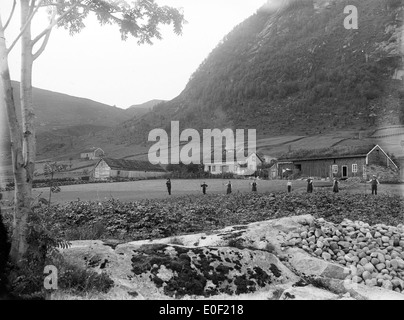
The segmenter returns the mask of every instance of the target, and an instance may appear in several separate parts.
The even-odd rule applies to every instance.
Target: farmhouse
[[[258,166],[262,164],[265,160],[255,153],[250,153],[244,161],[234,161],[236,160],[226,162],[226,153],[223,153],[222,159],[222,163],[214,162],[212,158],[210,163],[205,163],[204,171],[212,174],[233,173],[239,175],[253,175],[257,170]],[[234,156],[229,158],[237,159]],[[235,152],[233,151],[226,151],[229,152]]]
[[[100,148],[92,148],[84,150],[83,150],[80,155],[80,158],[83,159],[90,159],[88,160],[100,159],[103,155],[104,157],[104,151]]]
[[[146,161],[105,158],[99,160],[94,169],[94,180],[105,180],[111,178],[135,178],[158,177],[162,176],[167,173],[162,167],[158,165],[154,165]]]
[[[379,145],[365,146],[308,150],[295,151],[280,158],[278,164],[278,177],[285,178],[291,175],[295,177],[302,176],[308,176],[326,178],[330,178],[335,177],[344,179],[351,177],[358,177],[368,179],[370,174],[377,173],[372,171],[373,166],[378,166],[391,169],[398,172],[398,167]]]

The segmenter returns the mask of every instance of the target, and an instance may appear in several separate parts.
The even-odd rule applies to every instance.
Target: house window
[[[212,170],[210,171],[215,172],[215,166],[213,164],[212,169]]]
[[[118,170],[117,173],[117,175],[120,175],[120,170]]]
[[[338,165],[332,165],[332,173],[334,174],[338,173]]]
[[[357,173],[358,169],[357,164],[352,164],[352,171],[353,173]]]

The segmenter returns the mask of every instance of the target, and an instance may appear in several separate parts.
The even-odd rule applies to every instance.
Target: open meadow
[[[146,180],[126,182],[102,183],[93,183],[78,185],[61,186],[61,193],[52,194],[52,203],[61,203],[78,200],[76,199],[87,201],[101,201],[112,198],[124,201],[133,201],[147,199],[162,199],[169,198],[165,184],[166,180],[160,179],[156,180]],[[198,195],[202,194],[202,190],[200,186],[204,181],[208,184],[207,194],[226,194],[226,183],[230,180],[220,179],[172,179],[172,193],[171,197],[175,197],[187,195]],[[258,193],[271,193],[286,191],[286,180],[258,180]],[[251,192],[251,184],[252,180],[246,179],[231,179],[233,194]],[[392,194],[404,196],[404,184],[380,184],[378,190],[379,194]],[[360,184],[347,187],[342,182],[341,187],[341,193],[351,193],[370,194],[370,184]],[[294,180],[292,192],[305,192],[306,188],[306,180]],[[329,190],[331,193],[331,182],[327,181],[314,181],[314,191],[321,189]],[[34,188],[33,193],[34,197],[42,197],[47,199],[49,195],[49,188]],[[13,192],[4,192],[4,200],[10,202],[13,197]]]
[[[125,182],[103,183],[93,183],[78,185],[61,186],[61,193],[52,194],[52,203],[59,203],[73,201],[78,199],[86,201],[100,201],[113,198],[123,201],[132,201],[146,199],[163,199],[169,197],[166,188],[166,180],[160,179],[155,180],[146,180]],[[195,194],[196,195],[202,194],[201,184],[205,181],[208,186],[207,191],[208,194],[226,194],[226,183],[230,180],[218,179],[172,179],[172,197]],[[286,191],[286,180],[258,180],[258,193]],[[242,193],[251,192],[251,187],[250,183],[254,180],[244,179],[232,179],[232,193]],[[49,188],[34,188],[33,193],[34,197],[40,197],[47,198],[49,193]],[[301,191],[305,190],[306,185],[305,181],[298,180],[293,182],[293,187],[294,191],[300,190]],[[314,186],[331,186],[331,182],[317,181]],[[5,199],[12,199],[13,192],[5,192]]]

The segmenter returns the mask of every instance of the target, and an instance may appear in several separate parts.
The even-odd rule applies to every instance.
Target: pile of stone
[[[348,267],[347,278],[356,283],[361,283],[371,286],[378,286],[399,292],[404,293],[404,225],[398,225],[397,227],[387,226],[383,224],[372,225],[359,221],[353,221],[346,219],[337,225],[326,221],[321,218],[315,220],[309,225],[303,226],[301,233],[291,233],[287,235],[286,240],[283,246],[289,246],[298,247],[315,256],[320,257],[328,261],[332,261]]]

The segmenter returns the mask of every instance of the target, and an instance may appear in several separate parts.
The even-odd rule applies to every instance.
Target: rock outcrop
[[[338,251],[332,254],[327,251],[326,247],[331,245],[331,241],[324,239],[326,229],[332,226],[322,219],[316,220],[311,215],[304,215],[229,227],[209,233],[194,234],[156,240],[121,243],[114,241],[73,241],[71,247],[62,251],[66,261],[100,272],[106,272],[115,282],[114,293],[121,292],[120,296],[137,296],[133,299],[279,299],[283,300],[294,299],[324,300],[351,299],[404,299],[402,283],[391,277],[391,287],[379,282],[375,272],[370,273],[372,279],[376,279],[375,286],[365,280],[359,281],[357,273],[353,274],[352,269],[359,263],[349,262],[341,263],[338,252],[348,250],[347,255],[354,241],[337,239]],[[390,266],[398,275],[404,272],[404,266],[398,263],[395,268],[390,259]],[[348,227],[356,223],[344,221],[341,225]],[[322,253],[315,252],[322,241]],[[308,238],[314,236],[307,245],[302,244]],[[360,228],[371,228],[362,224]],[[394,228],[398,232],[403,230]]]

